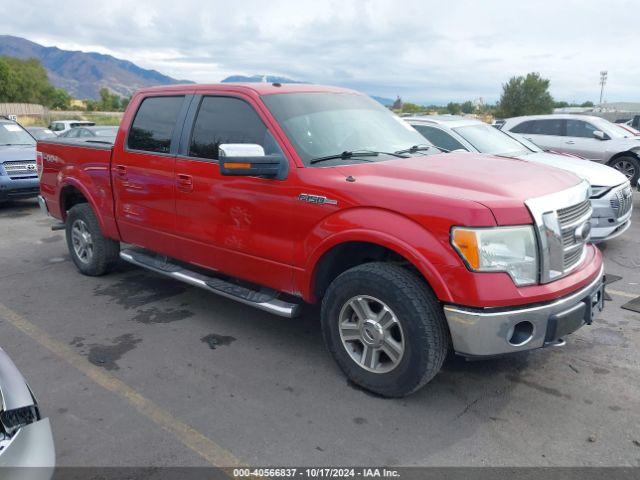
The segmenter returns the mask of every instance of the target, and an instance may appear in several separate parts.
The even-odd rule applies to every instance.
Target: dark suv
[[[36,165],[36,141],[24,128],[17,123],[4,117],[0,117],[0,202],[15,199],[36,197],[39,193],[39,182]]]

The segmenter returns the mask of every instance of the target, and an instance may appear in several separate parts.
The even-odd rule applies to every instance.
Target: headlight
[[[451,242],[465,262],[469,269],[479,272],[506,272],[511,276],[515,284],[519,286],[528,285],[536,283],[538,278],[538,258],[535,233],[532,226],[516,226],[512,227],[478,228],[455,227],[452,229]]]
[[[601,186],[592,186],[591,189],[591,198],[598,198],[602,196],[612,188],[613,187]]]

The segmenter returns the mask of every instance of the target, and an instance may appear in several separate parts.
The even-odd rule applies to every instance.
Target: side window
[[[203,98],[196,118],[191,136],[188,155],[194,157],[218,160],[218,148],[220,144],[229,143],[246,143],[262,145],[266,154],[281,153],[280,149],[277,144],[256,112],[249,104],[242,100],[230,97],[214,97],[210,96]]]
[[[79,135],[79,130],[74,128],[74,129],[69,130],[67,134],[66,133],[66,137],[71,138],[77,138]]]
[[[532,121],[532,126],[528,132],[530,134],[540,135],[557,136],[563,136],[563,124],[564,120],[560,119],[547,119],[543,120],[538,120]]]
[[[438,128],[424,125],[413,125],[424,137],[437,147],[439,147],[450,151],[460,149],[469,150],[449,134]]]
[[[64,125],[56,122],[57,123],[53,123],[51,127],[51,130],[55,131],[59,131],[64,130]]]
[[[568,119],[566,125],[567,131],[566,135],[571,137],[594,138],[592,133],[598,129],[589,123],[585,121],[579,120],[574,120]]]
[[[184,96],[175,96],[171,97],[149,97],[143,100],[134,118],[128,138],[127,148],[159,153],[169,153],[172,135],[184,100]]]
[[[534,122],[532,121],[526,121],[517,125],[510,130],[511,132],[516,133],[522,134],[525,133],[531,133],[532,127]]]

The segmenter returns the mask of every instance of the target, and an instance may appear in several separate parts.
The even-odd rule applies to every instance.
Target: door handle
[[[566,141],[565,143],[570,145],[574,145],[575,143],[575,141],[573,141],[569,140],[571,141]]]
[[[125,177],[127,171],[125,166],[121,165],[117,165],[114,167],[115,173],[116,175],[120,177]]]
[[[182,174],[177,174],[177,183],[178,189],[182,191],[189,192],[193,190],[193,181],[191,176],[190,175]]]

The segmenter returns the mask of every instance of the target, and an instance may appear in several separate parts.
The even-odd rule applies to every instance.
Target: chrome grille
[[[562,208],[557,210],[558,221],[562,235],[563,255],[563,271],[566,272],[580,261],[584,249],[585,241],[582,239],[576,239],[575,233],[575,229],[589,220],[592,214],[591,204],[589,200],[584,201],[569,207]]]
[[[572,225],[576,222],[582,219],[586,214],[590,212],[591,208],[591,204],[589,200],[580,203],[569,207],[563,208],[557,210],[558,219],[560,223],[561,227]]]
[[[616,216],[619,218],[624,216],[631,210],[633,202],[633,195],[632,190],[630,184],[626,184],[626,185],[615,192],[615,197],[610,200],[610,204],[612,209],[616,212]]]
[[[7,174],[11,178],[22,178],[37,177],[37,171],[36,164],[35,160],[27,160],[25,161],[8,161],[3,163],[3,167]]]
[[[587,181],[566,190],[525,201],[534,219],[538,234],[540,257],[540,283],[547,283],[568,275],[584,258],[586,241],[583,237],[585,231],[583,226],[591,220],[592,208],[589,199],[590,186]]]

